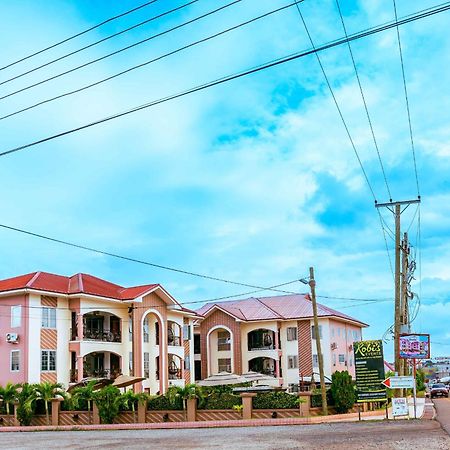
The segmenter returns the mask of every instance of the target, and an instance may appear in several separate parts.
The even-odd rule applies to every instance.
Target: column
[[[83,378],[83,374],[84,370],[83,367],[83,356],[77,355],[77,381],[80,382]]]
[[[248,420],[252,418],[252,399],[258,394],[254,393],[241,393],[240,395],[242,399],[243,411],[243,418],[244,420]]]
[[[277,358],[276,356],[275,364],[276,378],[280,378],[280,363],[279,340],[279,336],[278,331],[276,331],[274,332],[275,340],[274,338],[275,343],[275,347]]]

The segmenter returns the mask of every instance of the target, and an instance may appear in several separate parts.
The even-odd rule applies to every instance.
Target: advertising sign
[[[412,376],[392,376],[383,381],[382,384],[387,387],[393,389],[406,389],[413,388],[414,386],[414,377]]]
[[[403,334],[399,336],[399,354],[400,358],[411,359],[428,359],[430,356],[430,338],[429,334]]]
[[[409,409],[408,405],[407,400],[406,398],[392,398],[392,415],[393,417],[409,415]]]
[[[366,341],[354,342],[353,346],[354,350],[354,357],[356,374],[357,402],[367,402],[387,400],[386,391],[382,383],[385,379],[384,366],[383,349],[381,340],[376,340],[372,341]]]

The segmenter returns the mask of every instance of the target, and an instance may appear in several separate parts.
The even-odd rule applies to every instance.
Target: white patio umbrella
[[[242,376],[243,377],[249,382],[255,382],[255,383],[267,381],[273,381],[274,377],[256,372],[252,371],[248,371],[250,372],[243,373]]]
[[[221,372],[210,376],[196,383],[200,386],[212,386],[229,385],[246,383],[250,381],[239,375],[226,372]]]

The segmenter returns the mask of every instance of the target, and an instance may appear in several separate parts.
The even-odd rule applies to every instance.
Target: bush
[[[425,391],[426,386],[425,385],[425,375],[422,369],[418,369],[416,373],[416,387],[417,391]]]
[[[120,407],[122,400],[120,391],[116,386],[109,385],[94,393],[94,401],[98,408],[100,419],[103,424],[112,424],[114,420],[119,413]]]
[[[299,398],[295,395],[291,394],[282,391],[262,393],[253,398],[253,409],[291,409],[299,407]]]
[[[232,409],[236,405],[241,405],[241,396],[230,393],[222,393],[212,392],[208,395],[206,395],[198,405],[199,409],[217,410],[218,409]]]
[[[154,397],[150,397],[148,403],[148,410],[183,410],[183,399],[179,396],[174,398],[170,398],[167,394],[165,395],[159,395]]]
[[[311,396],[311,407],[322,407],[322,400],[321,393],[320,389],[315,389],[317,390],[314,390]],[[329,388],[326,392],[327,404],[329,406],[333,406],[334,404],[334,400],[330,389]]]
[[[333,373],[332,378],[331,391],[334,402],[335,409],[338,414],[347,412],[351,409],[355,402],[356,398],[355,388],[353,384],[351,375],[346,371],[337,371]]]
[[[21,426],[27,426],[31,424],[31,421],[35,411],[37,394],[34,386],[28,383],[24,383],[21,387],[17,396],[17,400],[19,404],[17,408],[17,417]]]

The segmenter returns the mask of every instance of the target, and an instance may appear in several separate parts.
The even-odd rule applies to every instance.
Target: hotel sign
[[[399,336],[399,354],[400,358],[409,359],[426,359],[430,358],[430,334],[403,334]]]

